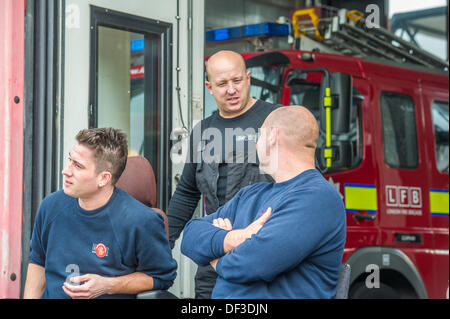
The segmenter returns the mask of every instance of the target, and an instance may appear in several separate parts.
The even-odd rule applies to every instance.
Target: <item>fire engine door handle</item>
[[[355,220],[360,221],[367,220],[371,221],[375,220],[376,216],[377,215],[367,214],[354,214],[353,217]]]

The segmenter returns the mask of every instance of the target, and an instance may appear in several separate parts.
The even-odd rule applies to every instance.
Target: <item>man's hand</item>
[[[212,266],[214,270],[216,270],[216,266],[219,259],[220,258],[217,258],[215,259],[211,261],[210,260],[210,265]]]
[[[65,293],[69,295],[73,299],[90,299],[98,297],[102,295],[110,293],[113,284],[112,282],[113,278],[104,277],[94,274],[85,274],[87,275],[73,277],[69,280],[73,283],[80,283],[84,282],[84,284],[78,285],[73,285],[64,281],[63,289]]]
[[[222,219],[223,218],[218,218],[213,220],[213,225],[216,227],[226,230],[232,230],[232,226],[231,222],[228,218]]]
[[[241,244],[247,239],[259,231],[270,216],[272,212],[272,208],[270,206],[264,213],[264,214],[252,223],[243,229],[238,229],[232,230],[232,225],[229,219],[225,218],[226,219],[218,218],[213,220],[213,225],[217,227],[222,229],[229,230],[227,234],[224,239],[224,252],[227,253],[231,251]],[[218,257],[210,262],[211,266],[216,270],[216,266],[218,261]]]
[[[70,279],[72,283],[78,283],[85,282],[81,285],[72,285],[68,282],[64,282],[63,289],[70,297],[75,299],[88,298],[95,298],[105,294],[137,294],[143,291],[153,290],[154,284],[153,277],[141,272],[136,272],[130,274],[114,277],[104,277],[94,274],[88,274],[81,276],[77,276]]]
[[[224,252],[227,253],[231,251],[241,244],[246,240],[259,231],[270,216],[272,212],[272,208],[270,206],[264,213],[264,214],[252,223],[243,229],[238,229],[232,230],[228,232],[224,239]]]

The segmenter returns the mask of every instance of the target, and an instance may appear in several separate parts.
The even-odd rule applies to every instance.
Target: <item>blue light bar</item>
[[[140,40],[135,40],[131,41],[131,52],[140,51],[144,50],[145,44],[144,39],[138,39]]]
[[[205,39],[206,42],[222,41],[242,38],[260,36],[286,36],[291,33],[289,24],[281,24],[269,22],[264,23],[256,24],[227,28],[224,28],[207,31],[206,30]]]
[[[214,31],[206,31],[205,34],[205,42],[210,42],[214,41]]]
[[[235,27],[229,28],[229,37],[230,39],[234,39],[241,38],[243,36],[242,27],[238,26],[240,27]]]
[[[218,29],[214,30],[213,35],[214,33],[214,40],[216,41],[220,41],[229,39],[229,29],[227,28],[223,28],[225,29]]]
[[[249,25],[245,26],[245,35],[248,36],[259,36],[262,34],[261,30],[263,26],[263,29],[265,24],[262,25],[258,24],[251,24],[253,25]]]

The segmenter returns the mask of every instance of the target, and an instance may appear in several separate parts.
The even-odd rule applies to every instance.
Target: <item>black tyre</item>
[[[380,288],[372,288],[370,289],[366,287],[365,282],[359,282],[352,286],[349,292],[349,299],[400,299],[402,295],[390,286],[384,283],[380,283]]]

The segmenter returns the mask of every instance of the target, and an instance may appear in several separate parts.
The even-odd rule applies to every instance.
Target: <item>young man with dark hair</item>
[[[69,162],[62,172],[64,179],[63,190],[51,194],[42,201],[37,214],[31,242],[31,251],[24,294],[24,298],[131,298],[143,291],[170,288],[176,276],[176,262],[172,257],[169,243],[166,237],[163,218],[160,214],[134,199],[122,190],[114,186],[125,168],[127,157],[127,143],[125,134],[113,128],[84,129],[76,135],[76,143],[69,154]]]

